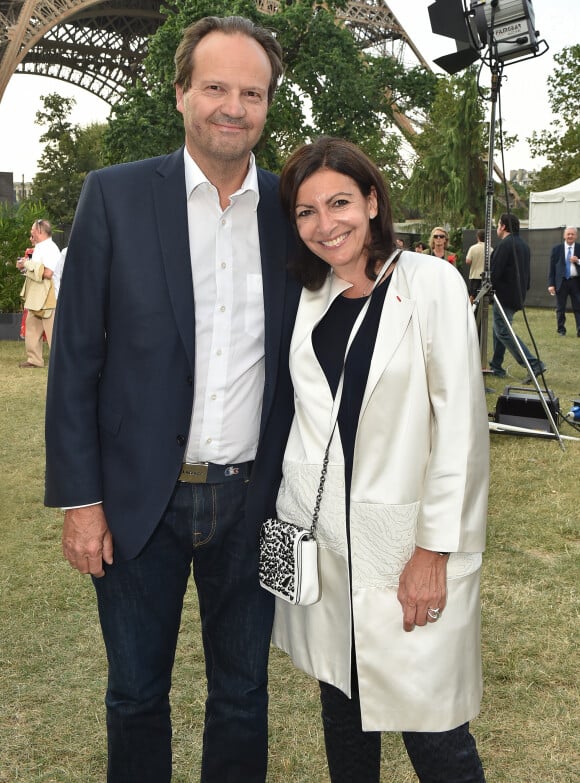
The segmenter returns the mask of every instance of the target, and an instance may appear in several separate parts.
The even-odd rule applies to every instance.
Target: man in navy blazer
[[[556,309],[558,334],[565,336],[566,305],[569,296],[571,302],[576,324],[576,335],[580,338],[580,268],[579,264],[580,250],[580,244],[577,240],[577,228],[568,226],[563,233],[564,242],[554,246],[551,252],[548,279],[548,290],[551,295],[556,297],[557,305]]]
[[[260,523],[274,513],[282,458],[293,410],[287,355],[299,292],[285,270],[294,238],[278,202],[277,177],[256,167],[251,151],[259,138],[282,70],[280,46],[269,32],[240,17],[207,18],[186,29],[176,54],[176,101],[185,123],[185,147],[170,155],[93,172],[87,178],[77,209],[62,280],[48,382],[46,426],[46,505],[64,507],[63,553],[73,567],[93,577],[109,667],[107,714],[109,783],[169,783],[172,771],[169,691],[183,599],[192,567],[198,593],[207,679],[207,693],[201,779],[206,783],[264,783],[267,757],[267,664],[274,600],[258,584],[258,544]]]

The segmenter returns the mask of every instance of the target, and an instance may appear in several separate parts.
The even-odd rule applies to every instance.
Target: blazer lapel
[[[265,327],[265,386],[262,413],[262,425],[266,421],[273,398],[278,370],[279,354],[285,298],[288,228],[280,207],[277,188],[277,179],[267,176],[263,170],[258,169],[258,182],[260,195],[257,212],[263,286]]]
[[[195,331],[195,317],[188,229],[187,204],[183,155],[183,147],[172,154],[164,158],[157,169],[153,183],[153,193],[159,234],[168,289],[175,317],[176,324],[192,369],[194,365]]]

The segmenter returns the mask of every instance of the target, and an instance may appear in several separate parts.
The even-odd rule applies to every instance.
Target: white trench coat
[[[394,269],[385,300],[357,429],[352,480],[350,529],[352,568],[352,592],[349,585],[343,455],[337,426],[333,439],[318,528],[322,600],[311,606],[293,606],[277,598],[273,642],[291,656],[296,666],[320,680],[331,683],[350,696],[352,637],[355,641],[363,730],[444,731],[458,726],[478,714],[482,694],[479,583],[487,510],[489,442],[487,414],[477,331],[465,284],[457,270],[439,259],[404,251]],[[333,401],[327,382],[313,351],[311,333],[334,299],[350,285],[331,274],[320,291],[302,293],[290,353],[296,411],[284,459],[284,476],[277,502],[279,517],[304,525],[310,524],[324,451],[328,442]],[[433,551],[451,552],[447,569],[448,604],[438,621],[405,633],[402,624],[402,609],[396,597],[400,573],[417,545]]]

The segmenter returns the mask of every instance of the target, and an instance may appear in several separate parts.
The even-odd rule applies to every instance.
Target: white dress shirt
[[[56,297],[58,298],[60,286],[62,275],[68,247],[64,247],[61,252],[59,259],[56,266],[53,270],[53,283]]]
[[[252,154],[247,175],[240,189],[231,195],[229,205],[222,211],[217,191],[185,149],[184,155],[190,247],[194,294],[196,339],[195,354],[194,404],[186,454],[186,462],[209,462],[227,464],[252,460],[256,454],[262,405],[264,378],[264,311],[261,264],[257,217],[259,195],[256,165]]]
[[[565,259],[567,258],[568,251],[570,248],[570,255],[573,256],[575,255],[574,249],[576,244],[568,245],[565,241],[564,245],[564,249]],[[578,275],[577,265],[571,262],[570,265],[570,278],[575,277]]]
[[[40,263],[46,268],[51,270],[53,272],[58,266],[61,252],[55,242],[50,237],[46,239],[36,243],[33,251],[31,260],[36,264]]]

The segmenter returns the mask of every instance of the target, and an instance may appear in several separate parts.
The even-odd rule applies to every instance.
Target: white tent
[[[571,226],[580,227],[580,178],[564,186],[543,192],[531,192],[529,203],[529,229],[552,228]]]

